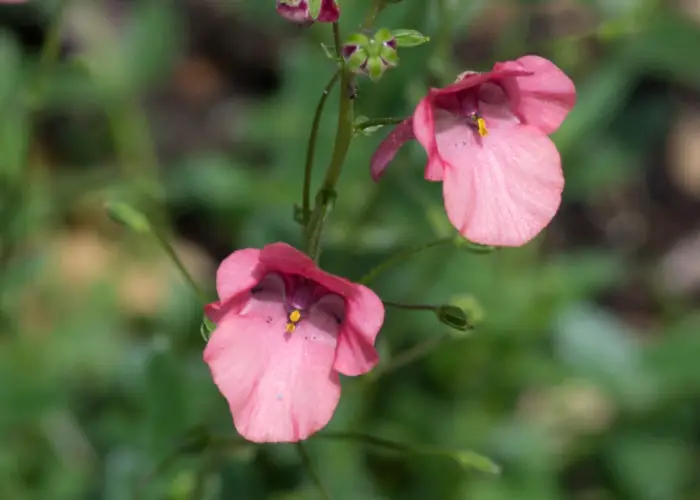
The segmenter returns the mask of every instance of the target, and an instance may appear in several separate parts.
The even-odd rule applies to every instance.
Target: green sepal
[[[379,56],[384,60],[386,64],[393,67],[398,65],[399,61],[397,51],[387,46],[382,46],[380,50]]]
[[[356,73],[362,71],[362,67],[367,60],[367,55],[366,51],[362,48],[358,47],[358,48],[351,56],[346,59],[346,67],[351,71]]]
[[[386,28],[382,28],[376,32],[373,38],[376,43],[382,44],[391,41],[394,37],[392,31]]]
[[[370,79],[374,82],[378,81],[382,76],[385,70],[385,65],[380,57],[374,56],[367,59],[367,73]]]
[[[321,9],[322,4],[322,0],[308,0],[309,8],[309,13],[314,20],[319,16]]]

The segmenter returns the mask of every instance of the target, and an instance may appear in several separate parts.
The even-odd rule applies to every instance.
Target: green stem
[[[353,75],[345,69],[344,59],[340,58],[341,70],[339,101],[338,121],[333,153],[323,183],[316,196],[314,209],[309,219],[305,232],[307,243],[307,254],[317,262],[320,254],[320,243],[322,231],[331,209],[335,198],[335,187],[341,172],[353,135],[353,102],[350,91]],[[337,51],[340,51],[340,33],[338,23],[333,23],[333,33]]]
[[[170,233],[170,227],[165,209],[162,205],[165,199],[164,190],[159,181],[159,164],[147,117],[135,96],[124,96],[107,104],[107,114],[111,131],[115,141],[115,147],[124,176],[134,187],[139,197],[139,205],[145,208],[150,219],[159,230]]]
[[[182,276],[189,285],[193,291],[204,304],[209,303],[209,298],[207,295],[196,282],[184,265],[173,248],[167,240],[157,229],[153,229],[153,233],[162,248],[179,271]]]
[[[407,304],[396,302],[383,300],[383,304],[386,306],[402,309],[409,310],[432,311],[437,311],[441,306],[418,304]]]
[[[60,0],[46,35],[41,51],[35,80],[24,90],[28,91],[16,102],[11,103],[12,106],[21,106],[23,113],[28,113],[38,108],[41,103],[47,79],[60,54],[60,38],[65,12],[70,0]],[[30,186],[34,186],[44,179],[35,179],[30,171],[31,141],[34,130],[30,115],[29,117],[17,157],[13,156],[10,171],[17,171],[17,178],[12,178],[9,194],[3,193],[3,202],[5,209],[1,211],[3,218],[14,219],[21,207],[32,194]],[[0,244],[0,266],[5,266],[13,256],[20,241],[20,236],[14,237],[4,235],[4,240]]]
[[[308,142],[305,166],[305,172],[303,190],[303,221],[304,227],[308,223],[310,214],[310,202],[311,180],[315,154],[316,145],[321,118],[330,92],[340,77],[340,71],[336,71],[329,82],[324,88],[316,109]]]
[[[381,263],[370,271],[363,277],[359,281],[359,283],[366,285],[372,282],[376,277],[387,269],[410,258],[415,255],[431,248],[443,245],[449,245],[454,244],[455,239],[452,235],[451,237],[443,238],[427,243],[423,245],[408,249],[398,253]]]
[[[451,455],[451,452],[447,451],[416,446],[363,433],[351,431],[325,431],[317,434],[317,438],[332,439],[359,442],[373,446],[400,452],[405,452],[421,454],[444,455]]]
[[[361,26],[362,30],[369,30],[373,27],[377,17],[386,6],[387,0],[372,0],[372,5],[371,3],[370,9],[363,22]]]
[[[34,99],[33,105],[37,106],[42,96],[47,79],[53,66],[58,59],[60,54],[60,37],[65,13],[71,0],[60,0],[56,8],[55,14],[46,36],[46,38],[40,54],[39,63],[39,71],[36,83]]]
[[[456,450],[444,449],[430,446],[416,445],[404,443],[354,431],[328,431],[317,434],[319,438],[344,440],[349,441],[354,441],[375,447],[402,453],[447,457],[455,461],[464,468],[472,468],[486,472],[495,473],[500,473],[500,467],[489,459],[481,455],[471,451]]]
[[[355,126],[355,131],[362,131],[366,129],[378,126],[393,125],[397,125],[401,123],[407,119],[405,118],[399,118],[387,117],[385,118],[369,119]]]
[[[350,94],[350,88],[352,81],[352,74],[346,70],[344,61],[341,57],[341,83],[337,130],[333,153],[329,167],[326,172],[326,174],[322,189],[328,192],[333,191],[340,175],[345,158],[352,138],[353,118],[353,100]],[[333,23],[333,33],[337,51],[340,56],[341,44],[340,33],[338,23]]]
[[[378,378],[410,364],[420,359],[425,357],[432,352],[446,341],[455,338],[449,334],[444,334],[429,338],[429,339],[403,351],[391,358],[389,362],[384,365],[380,365],[369,374],[370,379],[374,381]]]
[[[430,69],[440,82],[445,82],[454,76],[454,69],[451,61],[453,13],[447,0],[437,0],[435,3],[437,7],[438,15],[438,32],[435,38],[434,51],[428,63]]]
[[[324,500],[332,500],[330,495],[324,486],[321,480],[320,476],[313,466],[311,459],[305,446],[302,442],[297,442],[296,446],[302,461],[304,465],[309,472],[314,482],[318,489],[321,496]]]

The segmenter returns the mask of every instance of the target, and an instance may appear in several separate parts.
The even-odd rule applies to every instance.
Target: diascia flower
[[[322,271],[308,256],[284,243],[275,243],[260,249],[253,248],[236,251],[223,261],[217,272],[217,290],[220,301],[207,306],[205,311],[216,327],[204,351],[204,360],[209,366],[214,381],[229,404],[236,429],[246,439],[256,442],[292,442],[306,439],[329,422],[338,403],[341,391],[339,373],[352,376],[363,374],[372,369],[379,360],[373,344],[385,317],[382,301],[370,289]]]
[[[417,139],[428,155],[424,178],[431,181],[442,181],[445,207],[449,219],[464,237],[477,243],[498,246],[520,246],[530,241],[550,222],[559,207],[564,183],[559,154],[548,135],[557,130],[575,103],[576,96],[573,82],[553,63],[539,56],[528,55],[515,60],[495,64],[492,71],[486,73],[466,72],[453,84],[441,89],[431,89],[428,95],[420,101],[411,117],[396,127],[379,147],[371,159],[371,176],[377,181],[400,147],[408,140]]]
[[[340,13],[339,7],[334,0],[321,0],[321,8],[318,17],[315,19],[312,18],[308,0],[276,0],[276,10],[280,15],[289,21],[301,24],[308,24],[315,21],[322,22],[335,22],[338,20]]]

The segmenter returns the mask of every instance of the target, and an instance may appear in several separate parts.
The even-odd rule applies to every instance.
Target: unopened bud
[[[338,20],[340,13],[339,7],[334,0],[276,0],[276,9],[279,14],[286,19],[291,22],[304,25],[309,25],[316,21],[321,22],[335,22]]]
[[[438,307],[435,311],[439,321],[458,331],[467,331],[473,328],[464,310],[457,306],[448,304]]]
[[[415,30],[402,29],[392,31],[393,36],[395,39],[398,47],[405,48],[419,46],[430,41],[429,37]]]
[[[117,202],[108,202],[105,206],[107,213],[112,220],[132,230],[137,233],[143,234],[151,232],[151,226],[145,215],[125,203]]]

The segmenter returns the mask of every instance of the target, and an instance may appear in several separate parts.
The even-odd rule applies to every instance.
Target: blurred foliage
[[[320,45],[332,43],[327,24],[299,30],[276,17],[273,0],[87,2],[58,0],[0,7],[0,498],[17,500],[132,499],[320,499],[293,445],[252,446],[236,440],[227,408],[201,359],[201,303],[156,243],[115,225],[104,211],[105,202],[128,203],[143,211],[164,232],[194,279],[213,295],[215,263],[234,249],[281,241],[301,243],[292,208],[300,200],[306,142],[315,104],[334,69]],[[344,380],[344,395],[328,431],[365,433],[418,446],[476,450],[502,466],[498,476],[467,470],[442,456],[383,452],[356,440],[310,439],[310,457],[333,499],[612,500],[700,500],[700,277],[688,287],[676,286],[666,262],[681,242],[698,235],[700,156],[690,156],[700,128],[679,143],[681,116],[700,114],[700,4],[696,1],[624,0],[535,1],[407,0],[389,5],[377,20],[380,27],[419,30],[432,42],[398,52],[402,62],[376,85],[360,80],[356,112],[371,119],[406,116],[429,86],[449,82],[463,69],[486,69],[495,61],[534,51],[552,59],[576,79],[579,104],[555,137],[568,176],[564,206],[546,235],[527,247],[478,255],[447,246],[432,248],[382,273],[372,285],[385,300],[461,306],[480,319],[475,329],[455,335],[431,313],[390,309],[378,344],[383,364],[432,339],[430,353],[379,376]],[[368,161],[385,128],[354,139],[326,236],[322,266],[354,280],[400,250],[452,234],[442,206],[440,186],[422,181],[423,150],[407,145],[380,185],[370,182]],[[318,166],[329,159],[335,130],[335,99],[330,99],[319,134]],[[354,31],[368,9],[369,1],[340,0],[344,34]],[[680,276],[698,276],[700,244],[680,264]],[[46,50],[46,36],[59,32],[61,44]],[[224,437],[212,443],[204,429]]]

